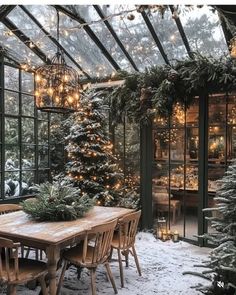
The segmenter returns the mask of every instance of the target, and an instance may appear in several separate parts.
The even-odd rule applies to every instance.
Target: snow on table
[[[180,294],[187,295],[203,294],[194,289],[193,286],[200,284],[208,284],[208,281],[198,277],[190,275],[183,275],[183,271],[201,271],[193,266],[196,264],[201,264],[201,261],[206,260],[210,250],[207,248],[201,248],[181,241],[177,243],[170,241],[164,242],[157,240],[152,234],[142,232],[137,235],[136,242],[136,248],[139,259],[143,277],[139,277],[134,262],[132,255],[129,260],[130,264],[129,268],[124,267],[125,287],[121,289],[120,282],[118,262],[114,261],[111,262],[111,267],[118,290],[118,294],[123,295],[151,295],[155,294],[176,295]],[[61,295],[91,295],[90,284],[90,277],[87,271],[83,270],[80,281],[78,280],[75,267],[71,267],[66,272],[63,286],[61,291]],[[111,284],[107,281],[105,268],[101,266],[97,270],[97,277],[96,281],[97,287],[97,295],[110,295],[114,294]],[[34,295],[39,294],[40,288],[38,287],[34,290],[29,290],[23,286],[19,286],[17,290],[17,294],[22,295]]]

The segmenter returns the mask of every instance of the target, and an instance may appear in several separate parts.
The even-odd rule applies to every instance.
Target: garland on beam
[[[119,77],[125,80],[124,84],[113,90],[113,92],[109,95],[110,107],[112,118],[114,124],[121,122],[125,114],[131,120],[137,122],[141,120],[148,122],[155,116],[167,117],[172,114],[173,107],[177,102],[181,105],[190,106],[194,97],[207,90],[208,94],[220,92],[228,92],[236,89],[236,61],[225,57],[218,59],[211,57],[205,57],[196,52],[193,59],[187,59],[183,61],[179,61],[172,67],[166,65],[155,67],[148,69],[143,73],[135,73],[129,74],[125,72],[120,72]]]

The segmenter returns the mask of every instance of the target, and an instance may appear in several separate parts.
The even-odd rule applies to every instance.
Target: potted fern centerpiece
[[[35,185],[34,189],[36,190],[36,198],[27,200],[22,203],[23,210],[28,214],[34,219],[40,221],[65,221],[74,220],[78,218],[83,216],[87,211],[93,207],[94,202],[86,194],[82,195],[79,189],[70,185],[65,185],[58,181],[59,182],[48,183],[50,182],[43,183],[39,185]]]

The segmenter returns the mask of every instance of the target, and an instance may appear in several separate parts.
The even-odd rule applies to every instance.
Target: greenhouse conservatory
[[[0,253],[0,294],[108,294],[119,293],[124,295],[155,294],[236,294],[236,71],[236,5],[142,5],[137,4],[80,5],[0,5]],[[103,270],[95,272],[99,264],[104,264],[109,280],[104,279]],[[196,271],[193,266],[208,256],[208,261]]]

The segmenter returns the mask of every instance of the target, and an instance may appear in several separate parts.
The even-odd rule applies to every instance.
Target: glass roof
[[[130,20],[127,18],[127,14],[115,16],[111,18],[110,22],[120,39],[138,67],[141,71],[150,66],[164,64],[164,61],[152,37],[150,32],[145,23],[141,14],[136,11],[134,5],[112,5],[108,6],[104,5],[102,8],[105,15],[119,14],[123,11],[135,10],[130,13],[134,16],[134,20]]]
[[[184,12],[180,15],[183,25],[183,27],[192,50],[197,51],[204,55],[208,55],[210,54],[214,57],[218,57],[229,53],[226,42],[217,12],[213,12],[211,7],[207,6],[200,8],[195,6],[194,9],[190,9]]]
[[[165,62],[151,33],[141,13],[137,12],[135,5],[126,5],[102,5],[100,8],[105,18],[109,23],[120,40],[126,51],[122,50],[93,5],[68,5],[62,6],[76,17],[84,19],[91,29],[110,55],[110,59],[89,35],[81,24],[64,13],[60,11],[60,43],[72,58],[66,57],[66,62],[79,71],[76,61],[90,77],[104,77],[115,72],[114,66],[110,62],[112,58],[122,70],[134,71],[134,67],[131,62],[137,66],[138,70],[142,71],[147,67],[164,64]],[[218,14],[213,12],[210,5],[203,8],[180,6],[179,19],[182,23],[191,51],[198,51],[204,55],[212,55],[216,57],[228,53],[228,49],[219,20]],[[148,13],[148,17],[170,63],[180,60],[186,57],[188,53],[178,28],[170,10],[166,9],[163,18],[159,12]],[[20,7],[16,6],[6,17],[17,26],[47,57],[52,58],[58,48],[55,44]],[[0,22],[0,46],[7,47],[15,50],[17,61],[40,65],[44,62],[38,57],[4,25]],[[25,6],[50,35],[56,39],[56,30],[57,20],[56,9],[49,5],[28,5]]]
[[[172,16],[170,9],[167,9],[164,14],[163,17],[162,17],[156,13],[149,16],[150,19],[161,42],[169,60],[180,60],[187,57],[187,52],[184,44],[176,24]]]
[[[111,55],[122,69],[129,71],[132,71],[133,69],[130,63],[120,48],[108,29],[104,23],[105,22],[101,22],[101,19],[95,9],[91,4],[90,6],[84,5],[74,5],[71,7],[70,5],[69,7],[72,12],[77,14],[81,16],[87,23],[91,23],[91,25],[90,26],[95,33]],[[66,5],[65,7],[68,9]]]
[[[0,45],[4,48],[9,48],[14,54],[14,58],[15,58],[20,62],[25,62],[31,65],[35,65],[43,63],[41,59],[35,54],[21,41],[2,23],[0,21]]]

